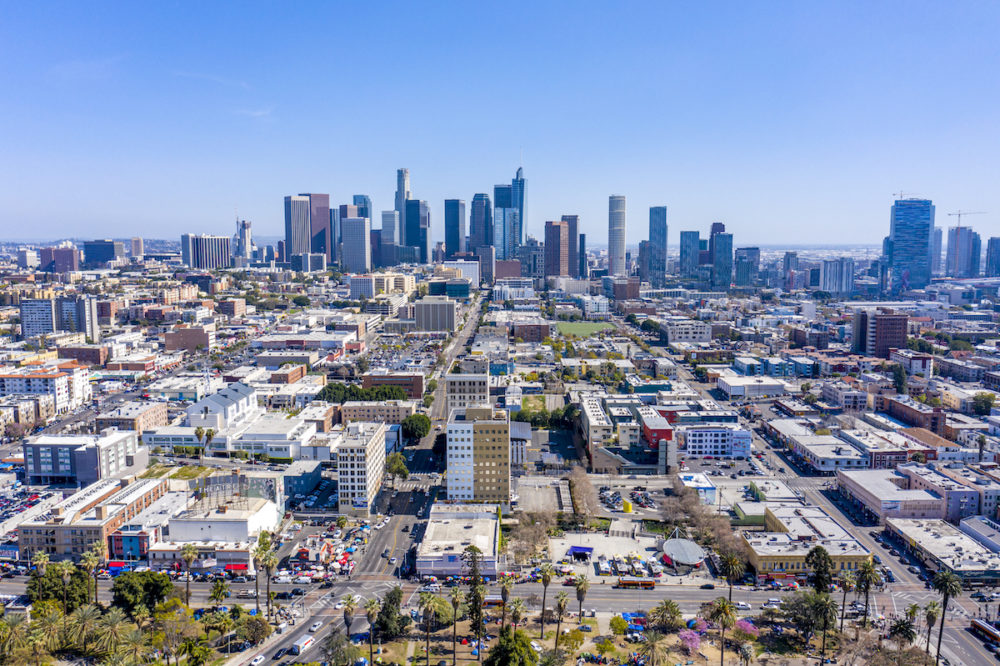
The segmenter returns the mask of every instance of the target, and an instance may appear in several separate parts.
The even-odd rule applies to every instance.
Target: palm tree
[[[663,666],[668,663],[668,647],[664,635],[658,632],[653,631],[646,634],[646,640],[641,645],[638,650],[639,655],[644,658],[644,663],[648,666]]]
[[[891,624],[889,632],[889,638],[895,640],[899,649],[904,649],[916,640],[917,634],[915,630],[913,622],[907,618],[901,618],[896,620]]]
[[[743,642],[739,648],[739,656],[741,663],[747,666],[752,662],[755,656],[755,651],[753,645],[748,642]]]
[[[854,574],[850,571],[844,571],[840,576],[840,584],[843,594],[843,598],[841,608],[840,631],[842,634],[844,627],[844,623],[846,612],[846,595],[855,588],[856,580]]]
[[[434,613],[435,603],[435,594],[428,592],[421,592],[418,601],[418,608],[422,611],[425,625],[425,655],[426,663],[430,664],[429,638],[431,627],[431,618]]]
[[[561,630],[561,623],[568,607],[569,597],[565,592],[561,591],[557,594],[555,608],[557,620],[557,629],[554,648],[558,651],[558,646]]]
[[[198,442],[199,449],[201,449],[202,440],[205,434],[205,430],[200,426],[195,428],[194,434]]]
[[[544,639],[544,627],[546,607],[547,589],[555,575],[555,569],[551,563],[545,561],[539,569],[539,574],[540,580],[543,586],[543,592],[540,635],[540,639]]]
[[[263,556],[261,562],[266,574],[267,614],[268,622],[271,618],[272,601],[270,588],[272,575],[278,564],[278,559],[276,553],[272,550],[268,550]]]
[[[190,606],[190,593],[191,571],[191,566],[198,557],[198,553],[197,548],[194,544],[189,542],[184,544],[181,550],[181,558],[185,563],[187,576],[186,577],[186,584],[185,603]]]
[[[575,577],[574,583],[579,609],[579,615],[580,623],[583,623],[582,605],[589,590],[589,581],[586,575],[584,575]]]
[[[342,597],[343,609],[343,616],[348,639],[350,639],[351,633],[351,626],[355,614],[358,608],[358,602],[353,594],[349,594]]]
[[[25,615],[17,614],[8,614],[0,617],[0,654],[9,655],[16,649],[24,647],[26,643],[26,637],[28,625],[27,619]]]
[[[867,629],[869,605],[869,598],[871,590],[878,582],[879,576],[871,559],[866,559],[860,566],[856,575],[856,589],[865,595],[865,608],[863,622],[863,626]]]
[[[942,595],[942,618],[940,623],[935,664],[939,664],[942,638],[943,636],[944,618],[947,612],[949,600],[962,594],[962,586],[961,579],[951,571],[945,570],[939,570],[934,576],[932,584],[933,589]]]
[[[516,631],[517,626],[523,618],[526,611],[526,607],[523,599],[519,598],[515,598],[511,603],[510,614],[511,614],[512,628]]]
[[[504,629],[506,618],[508,602],[514,582],[512,578],[508,577],[503,577],[500,581],[500,588],[502,604],[502,613],[501,630]]]
[[[935,600],[931,600],[923,608],[925,622],[927,625],[927,636],[925,652],[928,656],[932,630],[941,615],[941,611],[940,604]]]
[[[57,571],[62,579],[63,589],[63,609],[64,633],[68,633],[68,586],[74,572],[75,566],[71,561],[64,561],[57,563],[58,568]]]
[[[50,558],[47,552],[37,551],[32,558],[32,562],[35,566],[36,574],[40,577],[44,576],[47,568],[50,562]]]
[[[215,434],[214,429],[210,428],[205,432],[205,441],[204,445],[201,450],[201,464],[205,463],[204,462],[204,453],[214,438]]]
[[[720,664],[724,664],[725,644],[725,634],[726,630],[734,626],[737,619],[736,607],[724,597],[719,597],[712,603],[706,618],[720,627]]]
[[[44,644],[46,649],[50,652],[56,651],[61,646],[63,633],[62,624],[62,615],[56,609],[45,614],[31,623],[34,628],[41,633],[44,638]]]
[[[742,577],[745,572],[745,565],[742,559],[737,554],[730,552],[722,556],[720,562],[720,572],[727,582],[729,586],[729,601],[732,602],[732,594],[734,582]]]
[[[369,635],[369,664],[373,664],[373,646],[374,624],[381,609],[381,602],[374,597],[367,600],[364,605],[364,610],[369,626],[368,637]]]
[[[101,565],[106,561],[108,554],[108,547],[105,540],[101,539],[94,542],[91,546],[90,550],[96,555],[97,561],[97,565],[93,571],[94,587],[94,603],[98,604],[98,575]]]
[[[912,603],[906,608],[905,612],[905,616],[911,623],[915,623],[921,609],[918,603]]]
[[[459,609],[464,599],[463,592],[457,586],[452,588],[449,600],[451,604],[453,612],[453,666],[456,666],[457,660],[457,627],[459,616]]]
[[[88,644],[91,636],[99,626],[101,622],[102,616],[100,610],[95,606],[89,604],[78,608],[72,613],[70,619],[72,623],[72,639],[81,645],[83,654],[87,653]]]
[[[813,609],[815,613],[821,620],[822,632],[821,659],[820,664],[825,663],[825,651],[828,627],[831,622],[836,626],[837,616],[837,605],[833,598],[827,593],[818,594]]]
[[[221,605],[230,594],[230,584],[224,580],[220,579],[214,581],[209,597],[209,599],[217,605]]]
[[[134,663],[142,663],[142,661],[149,651],[147,639],[147,634],[138,628],[131,628],[123,632],[120,638],[119,650],[127,659]]]
[[[144,605],[140,605],[133,611],[132,616],[137,625],[140,630],[143,629],[145,621],[149,619],[150,613],[148,609]]]
[[[255,585],[255,604],[257,613],[259,614],[259,574],[261,570],[263,557],[270,549],[269,545],[262,544],[262,538],[265,532],[262,532],[257,544],[252,553],[254,567],[256,574],[254,579]]]
[[[88,573],[88,580],[99,565],[99,559],[96,553],[91,550],[87,550],[80,558],[80,567]],[[95,587],[94,598],[96,603],[97,594],[96,590],[97,586],[96,583],[97,579],[94,577]],[[88,581],[87,595],[90,600],[90,592],[89,583]]]
[[[674,628],[677,624],[681,617],[681,612],[677,603],[669,599],[665,599],[650,611],[649,618],[653,625],[663,631],[668,631]]]

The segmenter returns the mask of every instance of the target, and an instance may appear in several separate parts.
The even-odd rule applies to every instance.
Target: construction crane
[[[963,216],[971,215],[986,214],[986,212],[982,211],[955,211],[957,212],[948,213],[949,216],[953,216],[957,217],[957,226],[961,227],[962,225],[961,221]]]

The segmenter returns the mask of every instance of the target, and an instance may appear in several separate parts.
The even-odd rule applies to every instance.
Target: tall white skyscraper
[[[625,257],[626,237],[626,201],[624,196],[612,194],[609,198],[609,228],[608,237],[609,259],[609,274],[613,276],[626,275],[627,269]]]
[[[370,222],[368,218],[360,217],[356,218],[344,218],[341,222],[343,245],[343,255],[341,264],[344,271],[351,273],[365,273],[371,270]]]
[[[395,210],[382,211],[381,241],[382,245],[398,245],[400,239],[398,235],[399,229],[399,212]]]

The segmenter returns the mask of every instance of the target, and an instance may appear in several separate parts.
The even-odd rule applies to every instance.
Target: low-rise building
[[[89,485],[103,479],[110,479],[130,471],[140,471],[146,468],[148,461],[148,450],[141,446],[136,432],[109,429],[98,435],[52,435],[44,434],[27,438],[22,443],[26,482],[30,484],[58,484]]]
[[[362,376],[362,385],[364,389],[370,389],[379,386],[396,386],[402,388],[406,394],[406,397],[412,400],[418,400],[422,398],[424,391],[424,375],[420,373],[385,372],[370,372]]]
[[[357,421],[378,422],[401,424],[407,417],[416,413],[417,403],[411,400],[404,401],[398,400],[391,400],[383,402],[371,401],[348,401],[343,403],[340,408],[341,422],[346,423]]]
[[[718,388],[725,393],[728,399],[750,399],[786,395],[790,392],[788,386],[783,380],[763,377],[720,376],[717,381]]]
[[[933,376],[934,363],[934,356],[931,354],[919,352],[903,348],[905,349],[889,349],[889,358],[890,362],[897,363],[901,365],[908,375],[919,375],[925,377],[929,377]]]
[[[839,407],[847,411],[858,411],[866,409],[867,405],[868,393],[845,381],[826,382],[822,388],[822,398],[826,402]]]
[[[436,504],[431,508],[423,538],[417,548],[415,567],[418,575],[442,577],[467,575],[467,571],[463,555],[469,546],[475,546],[481,552],[480,567],[483,576],[494,581],[498,573],[498,566],[500,535],[500,522],[497,504]]]
[[[134,431],[141,435],[147,429],[168,425],[167,405],[162,402],[148,402],[130,401],[122,404],[114,409],[96,416],[96,427],[98,431],[111,428]]]
[[[1000,583],[1000,555],[992,551],[970,536],[947,522],[939,519],[921,520],[898,518],[888,518],[885,523],[887,532],[893,537],[900,547],[914,556],[930,571],[948,571],[959,577],[965,587],[980,585],[995,585]]]
[[[887,518],[942,518],[944,514],[944,498],[935,492],[925,489],[909,489],[908,477],[893,470],[842,470],[837,473],[837,486],[840,493],[859,508],[866,516],[883,524]]]
[[[692,425],[679,428],[679,438],[682,449],[688,456],[710,456],[720,458],[733,458],[742,459],[751,457],[752,437],[750,431],[737,425],[725,424],[717,425]]]

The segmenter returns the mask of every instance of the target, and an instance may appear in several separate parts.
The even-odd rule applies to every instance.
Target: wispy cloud
[[[62,83],[89,83],[108,80],[117,73],[119,63],[126,57],[120,54],[101,58],[75,59],[59,62],[50,66],[47,72],[49,78]]]
[[[176,77],[202,81],[213,83],[221,86],[239,88],[250,91],[251,87],[248,82],[214,75],[205,73],[181,71],[173,71],[172,74]]]
[[[267,108],[251,109],[237,109],[233,112],[237,115],[257,119],[271,119],[274,108],[272,107],[265,107]]]

